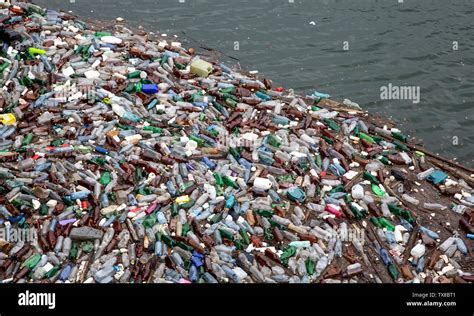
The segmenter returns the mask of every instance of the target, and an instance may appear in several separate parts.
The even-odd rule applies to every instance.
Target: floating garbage
[[[148,36],[117,23],[111,30],[89,25],[72,15],[21,2],[13,5],[0,3],[0,267],[0,282],[113,283],[299,283],[398,282],[429,283],[472,282],[473,211],[473,171],[418,148],[389,121],[366,114],[357,104],[347,99],[343,104],[330,100],[330,95],[317,91],[305,99],[253,73],[239,73],[217,60],[185,48],[174,38]],[[28,238],[18,239],[20,229],[31,233]]]
[[[6,114],[0,114],[0,123],[4,125],[12,125],[16,123],[16,119],[14,115],[12,113],[8,113]]]

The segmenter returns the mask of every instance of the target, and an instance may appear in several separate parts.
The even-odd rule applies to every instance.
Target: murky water
[[[329,93],[337,100],[348,98],[372,112],[391,117],[410,135],[415,135],[422,140],[428,149],[448,157],[455,157],[466,165],[474,166],[474,18],[474,0],[404,0],[402,4],[394,0],[158,0],[36,0],[39,5],[57,9],[71,10],[77,15],[106,20],[122,17],[134,25],[143,25],[147,30],[186,37],[189,45],[203,45],[217,49],[240,60],[241,67],[257,70],[277,83],[302,93],[308,93],[316,90]],[[415,104],[412,100],[381,100],[381,88],[389,85],[398,86],[413,86],[420,89],[420,102]]]

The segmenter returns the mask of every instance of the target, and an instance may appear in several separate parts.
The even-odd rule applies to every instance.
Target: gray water
[[[275,83],[304,94],[316,90],[328,93],[336,100],[350,99],[369,111],[393,118],[404,132],[421,140],[428,150],[450,158],[455,157],[463,163],[474,167],[474,115],[472,110],[474,106],[474,0],[404,0],[402,4],[395,0],[292,0],[221,0],[160,0],[36,0],[36,4],[55,9],[69,10],[80,16],[103,20],[111,20],[120,16],[135,26],[141,25],[150,31],[176,35],[186,40],[187,45],[197,47],[201,45],[211,47],[239,59],[242,67],[248,70],[259,70],[260,74],[273,79]],[[420,102],[416,104],[411,100],[381,100],[381,87],[390,84],[400,86],[420,86]],[[456,41],[458,50],[453,49]],[[235,50],[237,41],[239,50]]]

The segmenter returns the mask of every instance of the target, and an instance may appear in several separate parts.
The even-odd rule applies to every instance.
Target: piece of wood
[[[407,144],[409,143],[400,142],[402,143],[409,148],[423,153],[427,156],[441,161],[454,166],[460,169],[462,169],[472,174],[474,174],[474,169],[468,167],[460,164],[452,160],[444,158],[429,151],[424,148],[415,145]],[[390,136],[384,135],[380,133],[375,133],[379,136],[391,141],[399,141]]]
[[[414,244],[416,241],[419,230],[419,228],[417,224],[415,223],[416,226],[415,226],[408,242],[405,250],[403,254],[403,264],[406,264],[411,250],[413,248]]]
[[[360,179],[363,173],[361,170],[352,180],[351,180],[344,186],[344,190],[347,192],[351,189],[356,182]]]

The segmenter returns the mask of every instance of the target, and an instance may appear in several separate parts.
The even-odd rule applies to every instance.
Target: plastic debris
[[[201,56],[193,49],[183,48],[176,38],[152,37],[119,24],[109,31],[88,24],[69,14],[41,8],[30,3],[0,4],[0,214],[0,282],[155,283],[245,283],[448,282],[473,282],[468,262],[474,234],[473,193],[474,180],[467,169],[450,164],[411,144],[409,139],[388,121],[368,115],[349,99],[337,104],[328,94],[316,91],[305,99],[253,73],[242,74],[213,58]],[[36,233],[31,240],[18,241],[13,237],[20,228]]]

